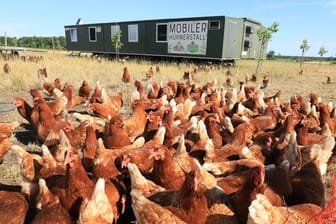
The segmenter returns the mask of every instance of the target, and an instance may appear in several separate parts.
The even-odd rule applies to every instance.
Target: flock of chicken
[[[10,150],[15,153],[21,166],[22,182],[20,189],[0,191],[0,214],[3,223],[31,223],[131,223],[230,223],[335,223],[335,201],[326,206],[322,176],[326,174],[335,145],[336,127],[335,108],[320,101],[316,94],[310,94],[308,102],[301,96],[293,96],[288,102],[281,99],[281,92],[277,92],[274,96],[266,97],[261,89],[241,83],[240,88],[219,87],[215,80],[202,85],[195,82],[195,72],[186,72],[183,81],[169,81],[163,86],[151,81],[146,88],[141,81],[134,81],[135,89],[131,97],[132,113],[127,117],[121,115],[120,111],[123,106],[123,94],[108,95],[106,90],[98,81],[94,89],[90,88],[88,82],[84,81],[76,93],[72,85],[63,86],[58,78],[52,83],[44,81],[43,90],[31,89],[32,104],[19,96],[13,100],[18,112],[34,129],[37,137],[31,141],[41,146],[41,154],[30,153],[22,146],[11,143],[10,139],[19,123],[0,123],[0,160]],[[130,83],[130,74],[125,67],[122,80]],[[154,71],[146,77],[154,76]],[[332,197],[336,198],[336,189]]]

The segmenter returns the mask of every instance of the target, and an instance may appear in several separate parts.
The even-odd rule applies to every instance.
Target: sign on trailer
[[[168,22],[168,53],[181,54],[206,55],[207,41],[208,20],[201,20],[199,21],[190,21]]]

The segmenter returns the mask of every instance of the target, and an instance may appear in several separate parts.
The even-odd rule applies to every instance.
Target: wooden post
[[[5,40],[5,46],[7,49],[7,36],[6,32],[4,32]]]
[[[4,32],[5,38],[5,60],[9,60],[9,56],[7,46],[7,34],[8,33]]]
[[[55,48],[54,37],[52,37],[52,42],[53,52],[53,56],[55,53]]]

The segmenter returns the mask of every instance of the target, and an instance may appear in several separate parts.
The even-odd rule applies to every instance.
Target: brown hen
[[[187,174],[184,182],[177,196],[176,200],[175,205],[166,207],[171,211],[177,216],[187,223],[203,224],[206,220],[208,208],[208,204],[207,199],[204,194],[205,190],[201,184],[200,175],[198,171],[192,171]]]
[[[32,223],[37,224],[41,224],[50,222],[51,220],[56,223],[60,223],[69,224],[71,223],[71,219],[69,213],[63,206],[60,201],[58,197],[52,194],[49,190],[44,179],[39,179],[39,194],[36,199],[36,203],[37,213],[32,222]]]
[[[88,105],[88,112],[92,114],[94,114],[101,118],[107,119],[108,117],[109,116],[113,117],[117,115],[116,111],[111,107],[104,105],[100,103],[92,103]]]
[[[147,115],[144,108],[144,103],[142,100],[138,100],[136,104],[132,114],[131,117],[128,118],[125,123],[126,131],[128,134],[129,139],[130,137],[131,142],[133,142],[137,137],[142,135],[144,131],[147,119]]]
[[[86,100],[88,100],[90,96],[91,92],[91,89],[87,81],[85,79],[82,83],[82,84],[78,90],[78,95],[82,97],[85,97]]]
[[[153,172],[154,182],[169,190],[179,190],[183,184],[185,177],[185,173],[183,169],[178,162],[178,161],[174,160],[175,149],[169,149],[165,146],[161,146],[157,145],[156,147],[151,150],[152,156],[155,159]]]
[[[9,149],[10,147],[10,138],[15,128],[19,126],[19,123],[17,122],[14,122],[10,123],[0,123],[0,161],[2,161],[2,159]]]
[[[126,130],[124,118],[122,116],[116,115],[118,116],[112,117],[107,123],[106,121],[103,137],[103,139],[105,147],[111,149],[116,148],[120,148],[127,145],[131,144],[131,141]]]
[[[80,212],[79,221],[81,223],[95,223],[99,224],[108,223],[113,223],[114,217],[114,215],[113,210],[105,190],[105,181],[103,178],[99,178],[97,181],[92,195]]]
[[[0,210],[1,222],[6,223],[16,223],[21,224],[25,223],[25,218],[28,211],[28,203],[27,199],[23,196],[23,194],[18,192],[4,191],[0,191]]]
[[[78,151],[82,149],[83,146],[84,148],[86,137],[86,130],[89,124],[89,122],[87,121],[81,122],[78,126],[74,127],[73,123],[69,120],[68,122],[67,120],[62,128],[65,134],[69,140],[73,150]]]
[[[102,103],[102,88],[99,81],[97,81],[96,84],[94,91],[89,100],[89,103]]]
[[[122,81],[126,83],[129,83],[131,79],[131,76],[129,72],[127,67],[124,67],[122,78]]]
[[[112,108],[117,112],[121,111],[120,110],[123,105],[123,96],[122,92],[119,92],[115,95],[111,95],[113,96],[107,95],[107,94],[104,88],[102,91],[102,104],[108,106]]]
[[[293,206],[289,206],[278,207],[274,206],[268,201],[267,197],[262,194],[257,194],[256,199],[252,201],[251,205],[249,207],[249,213],[247,223],[261,224],[268,223],[317,223],[317,214],[322,210],[319,206],[312,204],[302,204]]]
[[[13,99],[13,103],[17,108],[18,113],[26,120],[31,124],[32,124],[31,113],[32,115],[33,108],[27,101],[22,98],[18,97],[17,97]]]
[[[66,180],[65,185],[63,191],[59,191],[53,192],[53,187],[51,188],[49,187],[50,190],[59,197],[64,207],[69,211],[71,216],[73,220],[77,220],[79,216],[79,213],[84,201],[89,199],[93,193],[94,187],[94,183],[87,175],[82,164],[80,159],[78,155],[68,151],[65,161],[67,165]]]
[[[145,197],[137,190],[133,190],[131,191],[132,203],[132,208],[134,212],[136,219],[139,223],[167,223],[186,224],[186,223],[176,216],[172,212],[165,208],[151,201]]]
[[[46,103],[45,101],[35,97],[34,102],[34,109],[31,116],[32,122],[37,130],[38,136],[40,140],[44,141],[48,138],[48,142],[53,142],[58,141],[59,136],[58,134],[63,124],[55,119],[54,115],[50,108]]]
[[[11,70],[9,65],[10,64],[6,63],[3,65],[3,69],[4,73],[8,74],[10,71]]]

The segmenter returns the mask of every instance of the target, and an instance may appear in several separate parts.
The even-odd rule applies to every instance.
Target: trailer
[[[64,27],[65,31],[67,50],[75,52],[83,52],[97,54],[106,54],[113,55],[117,52],[112,43],[112,37],[119,29],[121,32],[120,42],[124,45],[118,50],[118,54],[126,56],[141,56],[159,58],[169,58],[192,59],[219,61],[232,61],[242,58],[256,58],[260,46],[260,42],[256,32],[263,25],[259,22],[249,18],[237,18],[225,16],[210,16],[206,17],[199,17],[179,18],[116,22],[67,25]]]

